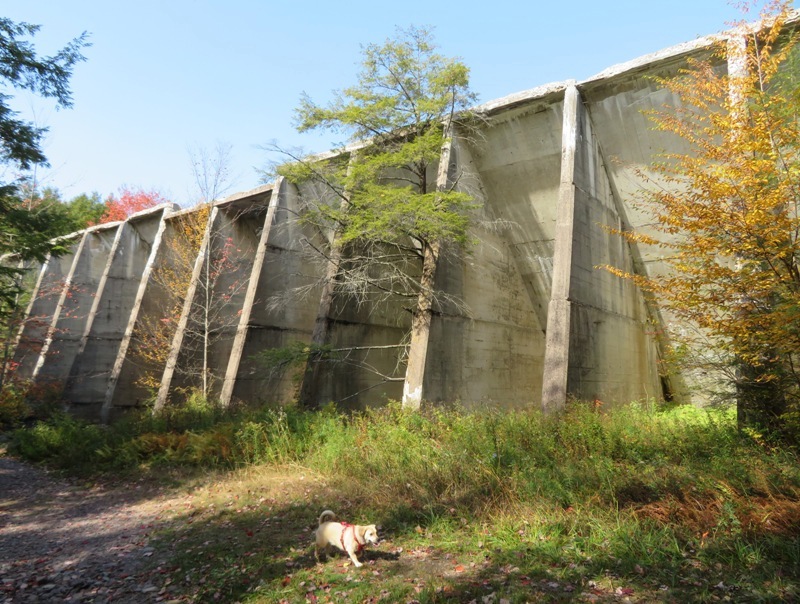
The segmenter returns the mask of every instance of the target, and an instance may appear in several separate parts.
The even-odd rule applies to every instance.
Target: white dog
[[[330,546],[334,546],[347,553],[356,567],[363,566],[355,556],[368,544],[378,544],[378,538],[376,525],[355,525],[325,519],[335,519],[335,513],[330,510],[324,510],[319,517],[319,525],[315,532],[315,557],[319,562],[321,549],[324,553]]]

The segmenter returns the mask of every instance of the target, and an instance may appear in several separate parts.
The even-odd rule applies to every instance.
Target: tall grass
[[[232,412],[224,411],[203,401],[190,399],[187,405],[158,416],[142,415],[104,429],[61,416],[14,433],[10,449],[23,456],[77,472],[129,469],[166,464],[233,468],[253,464],[300,464],[321,473],[346,479],[352,487],[371,492],[369,499],[379,506],[399,501],[411,515],[433,514],[452,508],[476,511],[522,501],[563,509],[595,502],[616,508],[641,507],[658,502],[666,515],[671,501],[692,508],[691,499],[723,510],[726,503],[769,497],[796,497],[800,492],[800,476],[793,451],[773,449],[737,429],[733,411],[684,407],[663,410],[651,405],[632,405],[605,414],[588,405],[574,404],[563,417],[547,418],[534,410],[468,412],[433,408],[414,413],[395,404],[357,414],[343,414],[330,407],[312,413],[292,407]]]
[[[780,601],[800,596],[800,468],[796,451],[771,446],[755,434],[738,431],[733,410],[682,408],[663,409],[653,405],[634,405],[604,413],[590,405],[573,404],[563,416],[545,417],[533,410],[467,412],[455,409],[429,408],[417,413],[394,404],[357,414],[344,414],[331,407],[312,412],[292,407],[229,411],[195,398],[190,404],[155,417],[145,414],[103,429],[61,416],[14,433],[9,446],[13,452],[77,473],[147,469],[168,466],[231,468],[259,465],[311,471],[330,486],[323,497],[342,496],[332,502],[300,501],[297,514],[313,519],[320,506],[354,506],[347,513],[380,520],[385,530],[409,548],[424,539],[481,568],[490,557],[493,571],[483,580],[492,583],[509,568],[520,568],[519,580],[502,586],[512,602],[529,600],[530,578],[537,577],[542,584],[587,585],[590,577],[600,587],[614,591],[614,577],[621,577],[657,598],[668,587],[678,601],[709,601],[727,593],[714,586],[735,583],[747,601]],[[196,536],[203,544],[212,541],[207,532],[218,535],[220,557],[235,555],[226,549],[229,519],[224,513]],[[471,601],[476,595],[468,588],[446,600],[437,591],[420,593],[419,601]],[[297,590],[302,600],[304,582],[316,580],[312,570],[297,573]],[[276,571],[264,593],[284,588],[284,575]],[[261,530],[263,518],[255,514],[247,531]],[[239,588],[234,578],[220,579],[233,593]],[[290,504],[281,521],[304,522],[290,514]],[[386,586],[406,595],[407,585]]]
[[[687,408],[660,411],[653,407],[633,406],[604,415],[587,406],[576,405],[563,417],[545,418],[535,411],[466,413],[433,409],[420,414],[392,406],[349,418],[330,416],[324,433],[336,435],[332,438],[320,438],[301,461],[326,473],[347,476],[350,483],[378,491],[386,500],[405,501],[411,508],[428,510],[462,507],[475,511],[495,503],[530,501],[563,509],[592,502],[618,507],[641,505],[672,498],[698,497],[723,500],[732,493],[737,497],[799,495],[800,479],[793,453],[767,449],[738,432],[733,412]]]

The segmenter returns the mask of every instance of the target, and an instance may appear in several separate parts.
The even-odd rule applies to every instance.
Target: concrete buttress
[[[643,178],[662,153],[687,153],[687,144],[653,128],[647,113],[681,103],[661,81],[678,76],[692,58],[707,58],[723,43],[732,52],[717,67],[732,75],[741,71],[742,31],[734,30],[692,41],[609,68],[587,80],[554,82],[473,107],[478,120],[467,136],[456,118],[436,172],[437,186],[469,193],[477,204],[469,232],[475,243],[468,251],[437,245],[428,250],[430,262],[413,268],[442,294],[434,305],[406,300],[359,300],[336,280],[337,267],[348,258],[318,252],[336,248],[334,227],[302,220],[314,203],[337,208],[343,194],[324,189],[318,181],[279,181],[214,202],[180,291],[169,292],[157,277],[162,267],[174,265],[174,241],[180,221],[202,210],[161,207],[66,237],[69,253],[49,259],[26,276],[33,295],[14,345],[16,377],[63,385],[69,411],[92,420],[109,421],[126,410],[153,402],[162,407],[178,393],[199,389],[225,404],[287,403],[300,399],[311,407],[333,402],[357,410],[393,399],[415,409],[424,401],[460,403],[466,407],[537,407],[552,413],[562,409],[571,398],[611,404],[651,398],[690,399],[699,378],[684,371],[664,372],[669,328],[682,327],[653,296],[646,298],[631,280],[620,279],[602,266],[649,277],[669,271],[669,244],[657,246],[619,236],[621,230],[654,235],[652,217],[641,209]],[[313,367],[265,360],[265,352],[310,350],[313,343],[326,348]],[[163,357],[142,355],[148,337],[147,324],[171,321]],[[354,147],[308,159],[347,162]]]

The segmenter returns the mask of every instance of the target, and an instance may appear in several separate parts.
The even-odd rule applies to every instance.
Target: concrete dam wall
[[[431,401],[458,401],[468,406],[558,406],[570,397],[611,403],[679,395],[681,376],[664,379],[658,374],[663,345],[656,335],[664,319],[656,301],[647,301],[635,285],[596,267],[606,264],[641,273],[665,271],[661,250],[630,243],[608,229],[647,229],[647,220],[630,203],[642,186],[636,170],[645,170],[663,150],[681,151],[676,140],[654,130],[643,112],[679,102],[651,76],[672,77],[691,56],[708,56],[712,45],[735,35],[721,34],[688,43],[611,68],[588,80],[553,83],[478,106],[486,119],[479,137],[452,137],[449,161],[459,184],[483,205],[472,232],[478,243],[469,254],[449,254],[437,271],[437,286],[462,301],[462,305],[444,306],[433,316],[422,380],[422,398]],[[308,243],[331,237],[297,221],[305,199],[316,191],[281,180],[219,201],[204,210],[201,233],[185,270],[177,259],[179,235],[194,211],[164,205],[135,215],[123,222],[100,225],[70,236],[71,252],[39,266],[27,320],[19,335],[15,356],[20,377],[60,384],[73,414],[106,421],[157,396],[163,402],[203,383],[224,402],[289,401],[298,396],[298,369],[273,370],[253,358],[258,352],[310,342],[322,299],[321,282],[326,266],[307,254]],[[330,348],[348,351],[339,362],[321,365],[311,394],[319,405],[331,401],[355,408],[403,397],[402,370],[411,315],[398,306],[356,305],[338,291],[329,308],[321,309],[330,323]],[[169,322],[173,323],[160,355],[143,355],[154,324]],[[173,294],[158,276],[170,267],[185,275],[177,313]],[[142,381],[144,374],[155,376],[149,387]],[[225,265],[211,280],[212,266]]]

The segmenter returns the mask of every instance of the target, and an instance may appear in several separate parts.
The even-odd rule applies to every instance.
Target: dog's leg
[[[356,558],[355,553],[347,549],[347,553],[353,563],[355,567],[361,567],[362,563]]]

